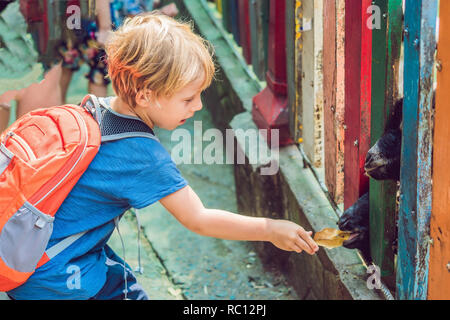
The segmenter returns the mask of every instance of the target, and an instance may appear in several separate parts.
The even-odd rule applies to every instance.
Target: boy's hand
[[[290,251],[294,251],[300,254],[303,250],[312,255],[318,251],[319,247],[311,237],[312,233],[311,231],[306,231],[300,226],[290,221],[284,220],[278,220],[270,219],[268,225],[270,241],[277,247],[283,250]]]

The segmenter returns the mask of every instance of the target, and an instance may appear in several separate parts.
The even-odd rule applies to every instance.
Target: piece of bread
[[[330,249],[342,246],[343,242],[349,238],[351,234],[351,232],[342,231],[337,229],[329,228],[325,228],[315,234],[313,239],[317,244],[326,248]]]

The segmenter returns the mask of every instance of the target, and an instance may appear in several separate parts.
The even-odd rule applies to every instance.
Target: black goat
[[[398,181],[400,177],[401,139],[402,139],[402,120],[403,98],[395,104],[385,128],[384,134],[367,153],[364,168],[367,176],[376,180],[394,180]]]
[[[343,231],[351,231],[352,233],[349,239],[343,242],[343,246],[349,249],[359,249],[367,260],[370,256],[370,238],[369,201],[369,194],[366,193],[355,202],[352,206],[348,208],[340,218],[338,224],[339,229]]]
[[[400,99],[395,105],[387,122],[384,133],[372,148],[368,151],[364,167],[367,175],[371,178],[378,180],[400,180],[400,174],[401,145],[402,131],[402,117],[403,99]],[[359,249],[366,260],[370,261],[370,232],[369,201],[369,195],[367,192],[354,204],[343,213],[338,222],[339,229],[343,231],[352,231],[351,237],[343,243],[343,246],[350,249]]]

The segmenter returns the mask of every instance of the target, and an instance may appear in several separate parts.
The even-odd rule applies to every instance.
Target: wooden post
[[[300,7],[297,11],[297,7],[301,6],[301,0],[286,0],[286,40],[287,62],[287,76],[288,98],[289,122],[290,134],[295,142],[302,142],[298,140],[301,136],[301,120],[299,116],[299,110],[301,110],[301,106],[297,97],[299,96],[298,83],[299,79],[301,82],[301,64],[298,63],[297,55],[300,53],[301,58],[301,50],[298,46],[298,41],[301,41],[301,36],[300,25],[298,25],[299,20],[296,12],[300,12]]]
[[[328,189],[336,204],[343,203],[344,173],[344,106],[343,100],[344,93],[344,83],[342,78],[338,79],[345,72],[343,60],[344,56],[343,47],[345,34],[344,30],[345,4],[343,0],[324,0],[323,62],[324,94],[324,156],[325,182]]]
[[[324,156],[325,182],[331,196],[335,199],[336,195],[337,179],[337,167],[336,163],[337,159],[336,155],[337,151],[337,135],[335,119],[336,105],[336,43],[336,0],[324,0],[324,19],[323,42],[324,46],[323,53],[324,93]]]
[[[374,145],[383,134],[393,106],[398,99],[398,91],[399,65],[402,37],[403,16],[402,7],[402,0],[376,0],[372,3],[377,7],[369,8],[368,14],[374,18],[373,22],[372,39],[373,43],[372,50],[372,66],[371,107],[371,145]],[[394,252],[393,245],[396,238],[396,205],[397,183],[393,181],[378,181],[370,179],[370,229],[371,255],[376,265],[380,267],[382,277],[391,276],[384,281],[391,289],[395,290],[395,283]],[[378,23],[380,28],[376,28]]]
[[[216,6],[219,13],[222,14],[222,0],[216,0],[215,3],[216,1]]]
[[[302,87],[302,136],[304,151],[313,165],[317,168],[323,167],[323,70],[322,66],[323,52],[323,0],[304,0],[301,7],[303,16],[302,23],[302,79],[301,83]]]
[[[239,28],[241,43],[240,43],[243,50],[243,55],[247,63],[251,65],[251,49],[250,32],[249,9],[249,0],[239,0],[238,4],[240,9],[238,10],[239,16],[239,22],[240,28]]]
[[[232,24],[231,17],[231,1],[229,0],[222,0],[222,22],[225,30],[229,32],[230,34],[232,31],[232,27],[231,29]]]
[[[446,300],[450,299],[450,216],[449,212],[450,204],[450,170],[448,170],[448,165],[450,157],[450,150],[449,146],[450,136],[450,109],[448,106],[450,99],[450,35],[448,31],[450,27],[450,1],[441,1],[439,10],[440,14],[440,25],[437,60],[438,61],[435,120],[433,166],[433,208],[430,223],[430,236],[433,242],[430,248],[428,295],[428,299],[435,299]]]
[[[227,0],[230,2],[231,26],[231,31],[233,35],[235,41],[239,46],[241,43],[240,36],[239,11],[238,0]]]
[[[271,0],[270,5],[269,41],[268,62],[268,70],[266,74],[267,87],[253,98],[252,117],[258,127],[262,129],[268,129],[268,144],[272,144],[270,138],[272,135],[270,131],[274,129],[279,130],[280,146],[287,145],[293,143],[289,131],[289,123],[287,103],[287,97],[286,50],[285,13],[285,0]]]
[[[371,29],[367,28],[367,23],[365,10],[372,2],[367,0],[359,1],[346,0],[345,5],[346,11],[345,28],[345,119],[344,190],[344,209],[346,209],[355,203],[362,195],[368,191],[369,183],[368,179],[364,174],[364,164],[366,155],[369,148],[370,126],[370,121],[371,63],[371,56],[372,40]]]
[[[434,59],[436,45],[436,26],[437,0],[406,0],[405,15],[405,56],[403,124],[401,178],[401,189],[398,228],[398,242],[399,248],[397,262],[397,298],[402,299],[426,299],[427,295],[429,250],[430,242],[429,232],[431,211],[432,187],[431,189],[432,121],[433,79]]]
[[[345,148],[344,144],[345,138],[345,0],[337,0],[336,5],[336,20],[337,24],[336,39],[337,40],[336,47],[336,110],[335,117],[337,134],[336,135],[336,145],[337,143],[336,152],[336,188],[335,199],[336,203],[340,204],[344,202],[344,152]]]

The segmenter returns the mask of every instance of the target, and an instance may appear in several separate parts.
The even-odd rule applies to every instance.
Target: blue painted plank
[[[238,0],[229,0],[231,3],[231,11],[230,9],[231,16],[231,28],[234,39],[237,44],[240,45],[240,38],[239,13],[239,9]]]
[[[432,135],[432,100],[434,56],[436,45],[435,35],[437,11],[437,0],[406,0],[405,15],[405,52],[403,128],[402,146],[401,189],[398,230],[398,243],[399,247],[397,265],[397,299],[426,299],[428,278],[429,240],[429,227],[431,212],[431,179]]]
[[[438,11],[438,1],[434,0],[428,0],[423,2],[422,23],[422,35],[420,56],[422,65],[420,76],[421,81],[420,86],[420,99],[418,133],[418,188],[417,192],[418,196],[417,203],[417,232],[418,246],[416,254],[416,280],[414,290],[415,298],[425,300],[427,296],[429,253],[430,239],[430,223],[432,204],[432,151],[433,137],[432,133],[433,123],[433,76],[436,46],[436,23]]]
[[[404,73],[404,98],[403,123],[402,154],[400,198],[400,203],[398,221],[398,246],[397,269],[397,290],[396,294],[398,299],[407,299],[412,297],[414,282],[415,264],[414,264],[416,241],[416,221],[415,213],[416,185],[417,177],[416,173],[417,153],[417,132],[416,128],[417,120],[417,109],[419,78],[419,51],[414,45],[415,40],[419,39],[420,31],[420,19],[416,18],[421,16],[421,6],[414,0],[407,0],[405,8],[405,31],[404,54],[404,62],[406,67]]]

